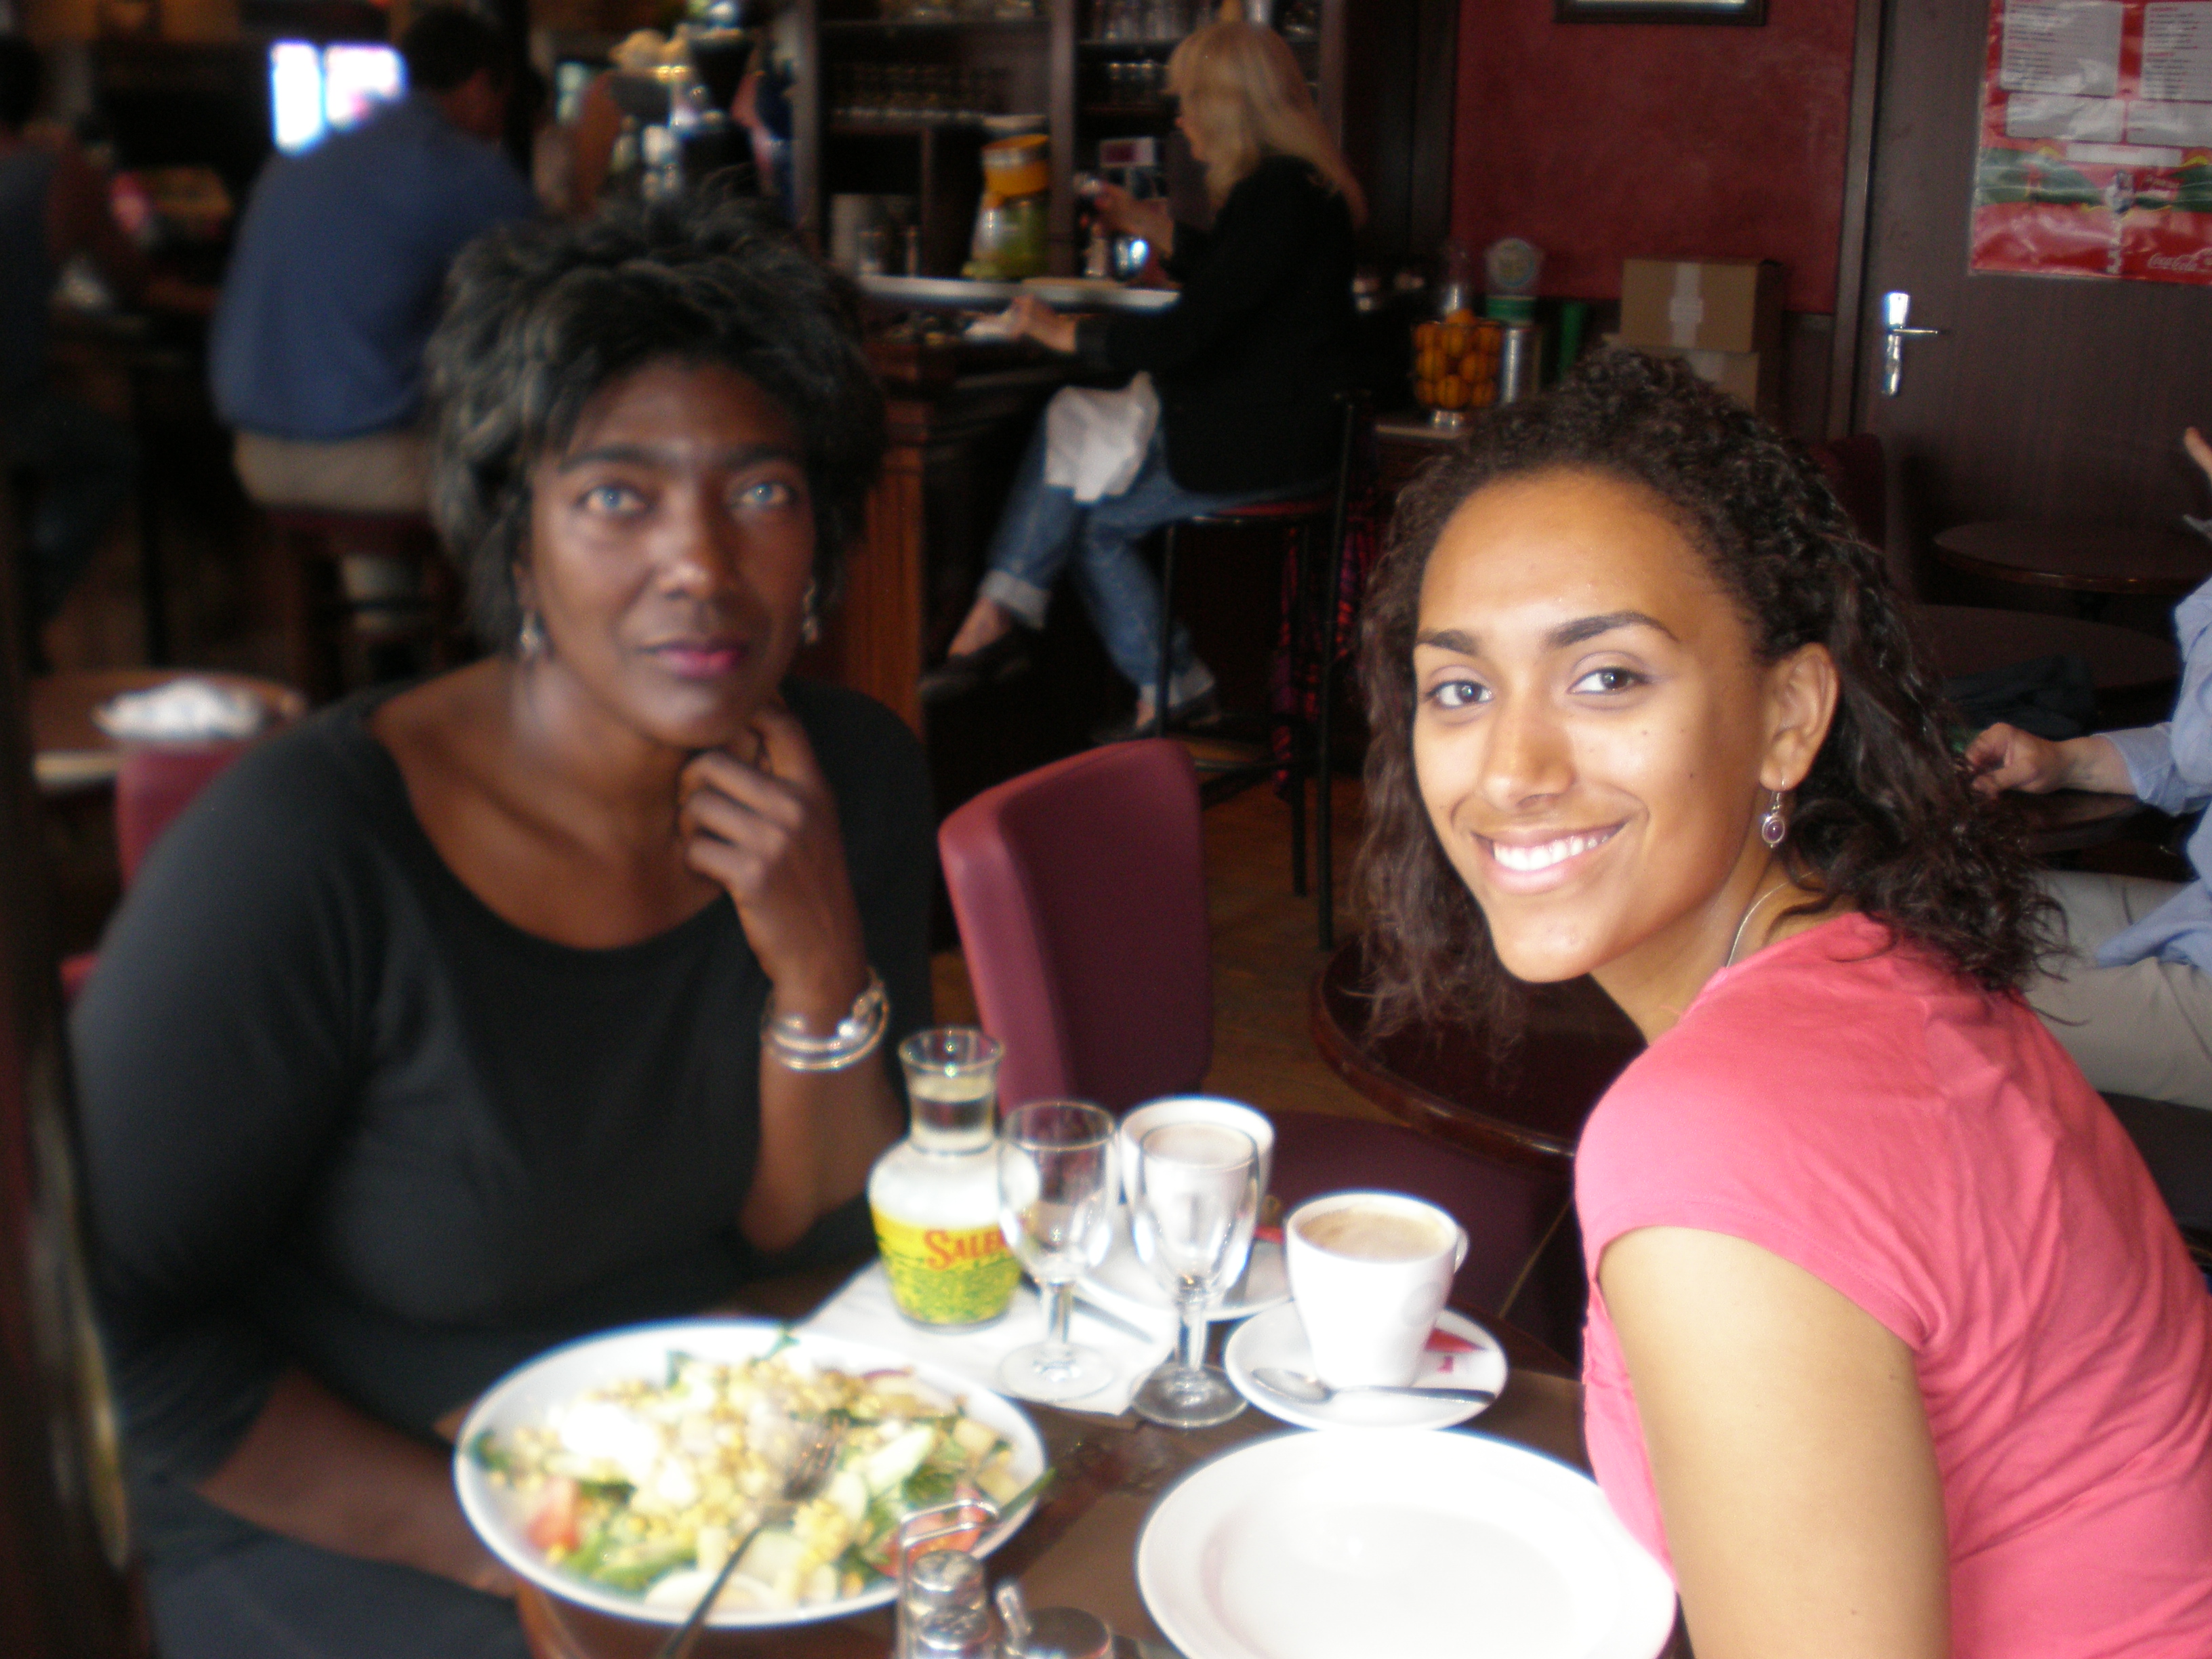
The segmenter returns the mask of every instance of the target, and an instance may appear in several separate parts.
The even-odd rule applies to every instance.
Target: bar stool
[[[346,689],[349,647],[421,642],[433,670],[457,665],[471,654],[459,579],[426,515],[274,505],[263,507],[276,550],[289,678],[318,705]],[[405,598],[354,599],[346,593],[341,561],[348,554],[366,554],[396,561],[415,575],[416,591]]]
[[[1316,891],[1319,943],[1325,951],[1334,945],[1332,757],[1330,751],[1336,648],[1334,612],[1342,579],[1341,567],[1355,447],[1363,422],[1372,418],[1369,401],[1360,393],[1340,395],[1341,423],[1335,477],[1327,486],[1310,493],[1200,514],[1166,526],[1162,541],[1160,645],[1155,684],[1156,737],[1168,732],[1173,595],[1179,532],[1187,528],[1224,527],[1275,533],[1282,538],[1291,574],[1291,649],[1316,648],[1321,666],[1314,722],[1270,713],[1268,727],[1287,721],[1291,727],[1289,778],[1292,893],[1308,895],[1305,815],[1305,766],[1310,766],[1316,787]],[[1227,798],[1278,770],[1272,754],[1265,761],[1210,769],[1204,796],[1207,805]]]

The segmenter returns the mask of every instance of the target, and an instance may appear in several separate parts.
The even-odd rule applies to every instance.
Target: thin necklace
[[[1740,921],[1723,964],[1723,969],[1733,965],[1745,931],[1753,915],[1770,896],[1790,885],[1789,879],[1786,876],[1752,900]]]

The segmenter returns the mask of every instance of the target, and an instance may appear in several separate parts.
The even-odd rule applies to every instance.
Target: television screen
[[[273,135],[276,149],[288,155],[301,154],[331,132],[356,125],[379,105],[404,95],[404,70],[398,53],[389,46],[344,42],[323,47],[299,40],[272,44],[269,50]]]
[[[345,130],[364,119],[376,106],[398,100],[404,95],[404,68],[397,51],[384,44],[332,44],[324,50],[325,116],[331,131]]]

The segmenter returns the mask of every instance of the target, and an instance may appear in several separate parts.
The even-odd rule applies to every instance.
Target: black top
[[[1169,470],[1178,484],[1192,491],[1224,494],[1286,486],[1328,476],[1337,465],[1338,418],[1333,399],[1352,324],[1353,227],[1348,205],[1303,160],[1280,155],[1268,157],[1229,193],[1210,232],[1178,222],[1169,270],[1183,285],[1176,305],[1162,312],[1085,319],[1079,327],[1078,352],[1094,367],[1124,373],[1151,372],[1161,400]]]
[[[258,1413],[281,1366],[295,1361],[369,1415],[417,1434],[532,1353],[590,1330],[702,1310],[748,1277],[752,1255],[735,1224],[753,1176],[758,1136],[758,1028],[769,987],[726,895],[670,931],[624,948],[572,949],[523,932],[491,912],[445,866],[413,814],[398,764],[368,730],[366,697],[325,712],[243,757],[164,836],[138,876],[74,1015],[95,1275],[149,1554],[159,1565],[255,1532],[186,1490],[225,1458]],[[890,712],[853,692],[793,682],[784,690],[834,791],[868,952],[891,999],[883,1063],[896,1075],[896,1040],[927,1022],[933,817],[920,745]],[[865,1232],[862,1206],[835,1218]]]

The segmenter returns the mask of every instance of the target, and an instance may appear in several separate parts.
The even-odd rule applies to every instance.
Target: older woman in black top
[[[501,1371],[553,1343],[608,1325],[694,1311],[726,1297],[767,1256],[802,1243],[865,1244],[865,1175],[900,1122],[890,1054],[899,1034],[927,1021],[931,812],[918,744],[888,712],[855,695],[783,679],[833,591],[881,450],[882,409],[843,289],[797,245],[732,210],[665,210],[497,234],[465,254],[433,354],[436,509],[498,655],[404,690],[339,705],[245,757],[163,840],[134,887],[76,1015],[94,1255],[165,1656],[522,1655],[505,1573],[470,1534],[453,1496],[441,1428]]]
[[[1210,231],[1173,222],[1162,204],[1135,202],[1109,186],[1099,199],[1107,219],[1154,242],[1183,289],[1166,312],[1073,321],[1024,298],[1014,313],[1024,333],[1099,370],[1152,374],[1161,413],[1139,471],[1126,489],[1084,506],[1070,489],[1046,483],[1045,434],[1037,434],[994,540],[981,592],[931,685],[957,686],[1012,647],[1018,629],[1042,627],[1052,584],[1072,561],[1085,601],[1116,667],[1139,691],[1135,726],[1149,726],[1162,621],[1158,587],[1135,550],[1152,530],[1202,513],[1292,492],[1324,478],[1334,464],[1332,369],[1350,330],[1354,224],[1364,215],[1362,191],[1321,121],[1291,50],[1271,28],[1224,21],[1194,32],[1170,59],[1169,84],[1182,106],[1177,123],[1206,173],[1217,214]],[[1213,681],[1178,626],[1171,640],[1170,714],[1203,702]]]

